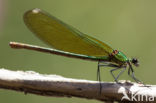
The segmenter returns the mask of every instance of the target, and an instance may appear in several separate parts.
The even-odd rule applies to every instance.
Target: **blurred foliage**
[[[52,55],[25,50],[16,50],[12,49],[7,45],[11,41],[15,41],[32,44],[43,46],[47,46],[30,32],[26,27],[23,22],[22,16],[24,12],[30,9],[35,8],[39,8],[44,10],[50,13],[65,22],[73,26],[81,31],[102,41],[103,41],[113,47],[112,48],[120,50],[130,57],[137,57],[140,61],[140,67],[134,68],[136,76],[140,79],[146,83],[151,84],[155,84],[156,82],[154,78],[155,72],[156,72],[155,67],[156,47],[153,45],[156,44],[156,6],[156,0],[3,0],[3,8],[0,12],[3,11],[3,23],[2,18],[0,22],[4,24],[2,25],[0,35],[0,67],[7,68],[13,70],[31,70],[42,73],[49,74],[49,73],[54,74],[61,75],[66,77],[83,79],[96,80],[97,63],[88,61],[74,59],[53,55]],[[56,98],[52,97],[50,98],[28,94],[29,95],[24,95],[24,93],[2,90],[1,88],[0,93],[1,102],[10,103],[14,102],[18,103],[22,102],[23,103],[51,103],[55,102],[64,103],[77,103],[81,102],[86,103],[93,103],[97,102],[93,100],[88,100],[76,98]],[[102,80],[109,81],[113,81],[113,79],[109,73],[109,69],[101,69]],[[132,80],[125,72],[120,79]]]

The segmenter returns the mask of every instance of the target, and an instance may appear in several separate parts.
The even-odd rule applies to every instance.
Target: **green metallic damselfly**
[[[128,75],[130,75],[136,82],[141,83],[141,81],[136,78],[134,74],[134,69],[133,71],[132,64],[136,66],[138,66],[139,65],[138,60],[134,58],[130,59],[126,57],[123,53],[117,50],[112,49],[111,47],[104,43],[96,39],[81,32],[69,25],[65,23],[53,16],[39,9],[28,10],[24,15],[24,21],[28,28],[42,40],[49,44],[52,48],[48,48],[37,46],[26,44],[14,42],[10,42],[10,46],[13,48],[17,48],[21,49],[21,48],[38,51],[43,52],[51,53],[54,54],[68,57],[77,58],[87,60],[96,61],[98,62],[97,75],[97,80],[101,82],[100,73],[100,67],[112,67],[115,69],[110,70],[110,72],[116,82],[118,82],[119,77],[126,69],[128,66]],[[122,69],[116,77],[112,72],[119,69]],[[100,86],[100,91],[101,89],[101,84]]]

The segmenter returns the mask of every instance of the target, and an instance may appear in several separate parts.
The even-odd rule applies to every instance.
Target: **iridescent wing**
[[[65,23],[53,16],[39,9],[32,9],[34,10],[27,11],[24,15],[24,21],[28,28],[34,33],[41,39],[47,43],[54,48],[59,50],[76,54],[80,54],[82,55],[99,57],[108,56],[113,50],[111,47],[104,43],[94,38],[82,33],[76,29]]]

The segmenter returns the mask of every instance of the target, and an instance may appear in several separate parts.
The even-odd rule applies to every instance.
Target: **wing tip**
[[[23,18],[25,24],[27,25],[29,21],[29,19],[30,19],[32,15],[34,15],[38,14],[42,12],[42,10],[38,8],[34,8],[34,9],[29,10],[24,13]]]
[[[40,12],[42,10],[38,8],[35,8],[30,11],[35,14]]]
[[[42,9],[36,8],[29,10],[24,13],[23,17],[24,19],[27,18],[28,15],[31,14],[37,14],[41,12],[41,10]]]

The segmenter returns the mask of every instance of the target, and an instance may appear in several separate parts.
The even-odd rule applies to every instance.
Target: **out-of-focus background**
[[[77,59],[73,59],[60,56],[53,55],[31,51],[25,50],[19,50],[11,49],[8,45],[9,41],[14,41],[44,46],[48,47],[34,35],[28,30],[24,24],[22,17],[25,11],[34,8],[39,8],[44,10],[55,16],[68,24],[73,26],[81,31],[102,41],[110,45],[112,48],[120,50],[125,53],[129,57],[137,57],[140,61],[140,67],[136,68],[134,67],[136,76],[143,81],[148,84],[156,84],[155,76],[156,72],[155,62],[156,56],[155,54],[156,52],[156,0],[128,0],[130,1],[120,0],[60,0],[0,0],[0,68],[6,68],[12,70],[32,70],[40,73],[47,74],[55,74],[64,76],[72,78],[83,79],[96,80],[97,62],[86,61]],[[0,101],[4,103],[10,103],[14,102],[19,103],[57,103],[77,103],[81,102],[86,103],[94,103],[98,101],[75,98],[66,98],[46,97],[29,94],[24,96],[24,93],[5,90],[0,89]],[[110,68],[101,70],[102,80],[105,81],[113,81],[113,79],[109,72]],[[127,71],[119,79],[133,80],[127,75]]]

